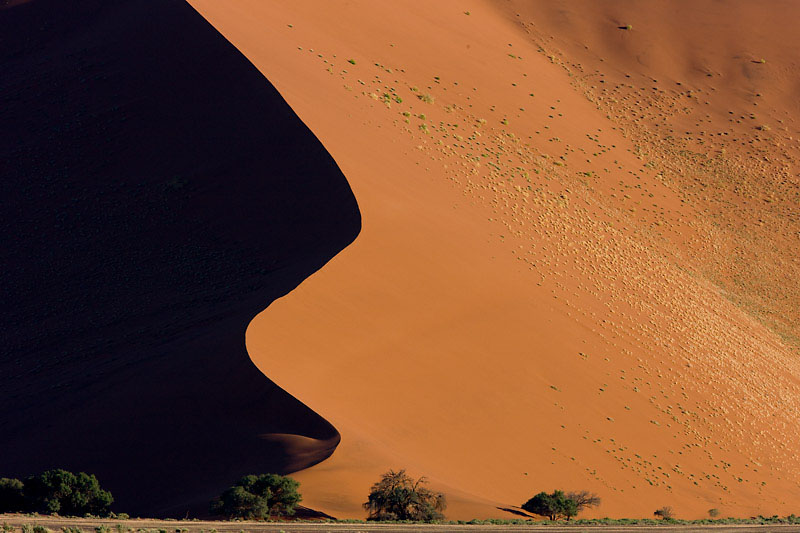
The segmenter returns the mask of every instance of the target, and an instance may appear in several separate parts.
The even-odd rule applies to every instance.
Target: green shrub
[[[6,513],[21,512],[25,510],[24,490],[23,492],[24,485],[21,480],[10,478],[0,478],[0,513]]]
[[[231,518],[237,518],[261,520],[279,516],[293,515],[297,504],[302,500],[302,496],[298,493],[299,482],[289,477],[273,474],[249,475],[239,480],[237,484],[224,491],[220,497],[211,503],[211,514],[221,515]]]
[[[110,492],[103,490],[95,476],[82,472],[77,474],[59,469],[44,472],[37,476],[32,476],[26,479],[24,485],[24,494],[28,510],[50,514],[55,513],[70,516],[79,516],[87,513],[103,516],[108,515],[113,498]]]
[[[372,486],[367,502],[362,505],[369,513],[368,520],[391,520],[395,521],[404,520],[429,522],[444,519],[443,511],[446,507],[446,500],[444,494],[434,492],[424,486],[427,482],[424,476],[415,481],[402,470],[396,472],[391,470],[381,476],[380,480]]]
[[[52,533],[52,531],[46,527],[41,525],[37,525],[33,527],[32,532],[35,533]]]

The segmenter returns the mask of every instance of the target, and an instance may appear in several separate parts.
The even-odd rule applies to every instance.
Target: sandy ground
[[[370,523],[348,524],[337,523],[289,522],[269,523],[248,521],[230,522],[209,521],[151,520],[146,519],[128,520],[112,520],[69,518],[29,517],[15,515],[0,515],[0,522],[6,523],[15,528],[21,528],[22,524],[43,525],[56,531],[64,527],[78,527],[85,531],[91,532],[100,525],[107,525],[112,533],[117,531],[117,527],[130,528],[141,533],[158,533],[149,530],[157,530],[162,529],[179,533],[205,533],[212,530],[222,533],[258,533],[277,532],[315,533],[319,532],[362,533],[378,532],[395,533],[423,531],[442,532],[511,531],[548,531],[556,533],[595,530],[601,530],[608,533],[622,533],[647,530],[679,532],[710,531],[720,533],[732,533],[761,532],[766,533],[796,531],[798,526],[782,525],[740,525],[684,526],[663,525],[655,526],[606,526],[502,525],[447,525],[425,524],[382,524]]]
[[[700,518],[712,507],[732,516],[789,514],[800,504],[799,366],[797,358],[797,155],[796,42],[791,26],[798,4],[786,1],[773,11],[753,2],[674,2],[655,5],[587,2],[290,2],[189,0],[191,4],[259,68],[330,151],[352,186],[364,219],[359,239],[289,295],[275,302],[249,325],[247,350],[262,372],[336,426],[343,438],[332,458],[298,474],[307,505],[340,517],[363,517],[360,504],[380,472],[396,467],[427,476],[450,497],[449,518],[470,518],[501,514],[497,507],[518,505],[540,490],[587,489],[602,495],[603,505],[586,516],[650,516],[655,508],[671,504],[680,518]]]

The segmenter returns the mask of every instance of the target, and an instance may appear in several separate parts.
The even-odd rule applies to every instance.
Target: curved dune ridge
[[[206,516],[210,500],[244,474],[271,471],[285,473],[308,467],[330,456],[341,438],[334,427],[264,377],[248,357],[244,340],[248,322],[274,299],[287,293],[354,239],[360,228],[360,213],[346,180],[330,156],[264,77],[198,13],[182,0],[143,2],[136,0],[35,0],[10,6],[0,14],[0,123],[3,127],[0,226],[0,347],[0,476],[23,477],[53,468],[92,472],[116,496],[115,510],[143,516]]]
[[[585,516],[650,516],[655,508],[670,504],[681,518],[698,518],[714,507],[731,516],[797,512],[800,466],[797,265],[797,67],[796,2],[783,2],[775,10],[750,2],[601,3],[597,2],[290,2],[189,0],[191,4],[266,75],[337,160],[358,199],[365,225],[357,240],[287,296],[276,301],[248,326],[247,352],[263,372],[337,427],[343,440],[331,458],[298,474],[306,504],[337,516],[364,516],[360,505],[379,473],[399,466],[427,476],[450,497],[450,518],[494,516],[543,489],[589,489],[603,497],[603,505]]]

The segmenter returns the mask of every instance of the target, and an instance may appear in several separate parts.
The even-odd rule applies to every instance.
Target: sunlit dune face
[[[540,491],[588,489],[604,498],[595,516],[647,516],[667,502],[687,518],[703,517],[711,506],[736,517],[790,512],[800,466],[796,419],[800,411],[800,366],[789,344],[797,332],[796,219],[797,108],[783,70],[798,62],[764,35],[779,34],[781,20],[763,20],[774,32],[741,32],[741,20],[753,27],[766,13],[740,1],[719,11],[708,1],[690,18],[677,2],[643,7],[592,2],[375,4],[370,2],[266,4],[256,0],[190,1],[277,86],[325,145],[347,176],[363,212],[364,230],[354,244],[251,322],[246,345],[256,366],[339,429],[343,440],[330,460],[298,474],[306,505],[340,516],[363,517],[362,501],[382,470],[401,467],[426,476],[449,497],[448,518],[487,517]]]

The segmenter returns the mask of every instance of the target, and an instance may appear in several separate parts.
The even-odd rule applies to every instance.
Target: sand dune
[[[210,499],[246,472],[293,471],[328,457],[340,439],[331,425],[266,379],[250,361],[244,343],[247,324],[270,301],[288,292],[358,235],[360,216],[347,182],[329,155],[264,77],[192,8],[180,0],[150,2],[90,0],[70,2],[39,0],[12,6],[0,14],[0,124],[5,135],[0,143],[0,237],[0,407],[0,476],[23,477],[56,467],[93,472],[116,497],[115,510],[150,516],[206,515]]]
[[[254,0],[190,0],[191,4],[257,66],[325,145],[347,177],[364,216],[361,236],[327,265],[257,317],[248,328],[247,349],[260,370],[338,428],[343,440],[330,460],[298,473],[308,505],[338,516],[364,516],[359,506],[378,473],[395,466],[428,476],[451,497],[451,518],[503,514],[496,508],[519,504],[541,489],[589,489],[603,496],[603,506],[588,515],[649,516],[656,507],[671,505],[680,517],[699,518],[712,506],[732,516],[794,512],[798,503],[798,448],[797,275],[796,74],[795,3],[784,2],[774,11],[755,3],[681,2],[630,5],[591,2],[265,3]]]

